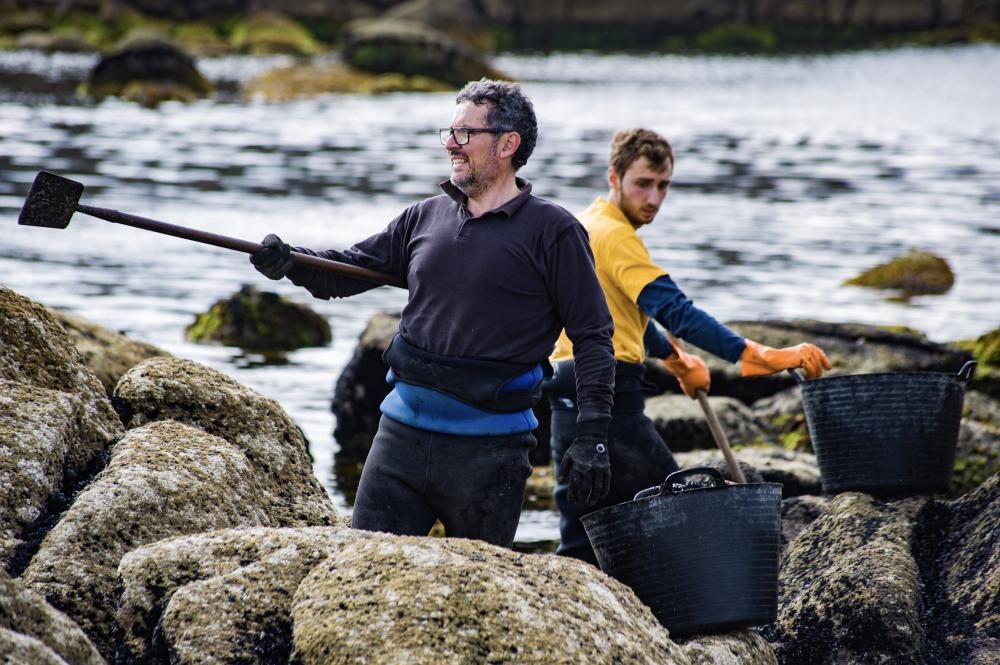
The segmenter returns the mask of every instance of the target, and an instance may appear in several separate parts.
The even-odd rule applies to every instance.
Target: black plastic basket
[[[831,377],[801,383],[803,404],[813,448],[817,456],[824,491],[831,493],[853,490],[877,494],[905,495],[948,490],[951,481],[966,387],[974,372],[976,363],[970,361],[956,374],[932,372],[885,373]]]
[[[602,570],[631,588],[672,635],[719,632],[739,627],[772,623],[777,617],[777,589],[779,564],[781,484],[771,483],[725,485],[721,474],[714,468],[691,468],[671,474],[661,486],[638,493],[636,499],[590,513],[581,519]],[[686,489],[675,483],[692,474],[704,474],[712,478],[710,487]]]

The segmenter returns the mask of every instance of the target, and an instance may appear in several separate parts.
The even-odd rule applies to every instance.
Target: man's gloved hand
[[[291,253],[291,247],[274,234],[268,234],[261,243],[263,247],[250,256],[250,261],[258,271],[270,279],[279,280],[283,278],[295,264],[295,260]]]
[[[807,377],[811,379],[820,377],[825,370],[829,370],[832,366],[826,354],[818,347],[812,344],[804,343],[794,346],[777,349],[746,339],[744,352],[741,357],[742,365],[741,374],[745,377],[773,374],[782,370],[801,368],[805,370]]]
[[[669,373],[677,379],[685,395],[694,400],[698,390],[703,390],[708,393],[710,385],[710,374],[706,364],[700,357],[688,353],[676,346],[673,346],[674,352],[671,356],[662,360],[663,364]]]
[[[585,438],[576,438],[564,455],[559,465],[558,482],[569,484],[568,499],[581,508],[595,505],[599,500],[606,496],[610,488],[611,475],[607,444],[603,441]]]

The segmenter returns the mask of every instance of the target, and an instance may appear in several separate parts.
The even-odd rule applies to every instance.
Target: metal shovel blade
[[[45,171],[40,171],[34,180],[18,219],[18,224],[22,225],[63,229],[67,227],[77,207],[84,188],[83,184]]]

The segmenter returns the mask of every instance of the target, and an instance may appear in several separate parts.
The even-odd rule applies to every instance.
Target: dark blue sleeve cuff
[[[664,275],[647,284],[640,294],[637,303],[642,310],[676,336],[716,356],[727,360],[732,363],[739,361],[745,347],[745,339],[696,306],[692,302],[669,276]]]
[[[644,335],[644,344],[647,356],[658,358],[666,358],[673,354],[673,348],[669,341],[656,325],[653,320],[649,320]]]

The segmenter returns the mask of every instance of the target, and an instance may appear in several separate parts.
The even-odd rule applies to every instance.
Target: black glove
[[[559,465],[558,482],[569,484],[567,498],[581,508],[592,506],[607,495],[610,488],[611,475],[607,444],[603,441],[586,438],[576,438],[564,455]]]
[[[288,273],[295,264],[295,260],[291,253],[291,247],[274,234],[268,234],[262,241],[262,248],[250,255],[250,261],[258,271],[270,279],[275,280],[280,280]]]

